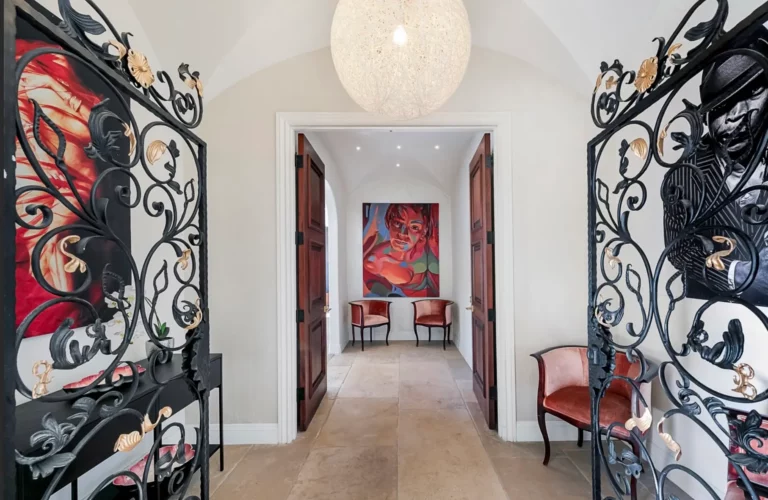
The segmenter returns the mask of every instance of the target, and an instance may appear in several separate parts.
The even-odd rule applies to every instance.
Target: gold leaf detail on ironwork
[[[62,239],[59,245],[59,249],[64,256],[70,258],[70,261],[64,265],[64,271],[71,274],[77,271],[83,273],[87,270],[87,266],[85,262],[70,252],[66,250],[68,245],[76,243],[80,240],[80,236],[75,235],[71,235]]]
[[[625,428],[629,431],[633,430],[634,428],[638,428],[643,434],[651,427],[653,420],[650,410],[646,407],[642,416],[638,417],[632,416],[625,424]]]
[[[129,157],[132,157],[135,151],[136,145],[137,143],[135,135],[130,125],[126,123],[123,123],[124,130],[124,134],[129,140]]]
[[[593,93],[596,93],[597,91],[600,87],[602,83],[603,77],[603,73],[599,73],[599,74],[596,81],[595,87]]]
[[[166,406],[159,411],[157,419],[155,423],[152,423],[148,414],[145,414],[140,431],[134,431],[128,434],[121,434],[115,444],[114,449],[115,452],[128,452],[133,450],[143,439],[146,434],[154,430],[161,422],[163,417],[168,418],[172,416],[173,412],[171,408]]]
[[[195,315],[192,323],[185,328],[186,331],[188,331],[198,327],[202,322],[203,318],[203,314],[201,304],[201,300],[197,298],[196,305],[197,311]]]
[[[621,262],[620,258],[614,255],[613,251],[610,247],[606,247],[604,252],[607,258],[608,263],[612,269],[616,267],[616,265],[621,263]]]
[[[729,256],[735,250],[736,240],[722,236],[713,236],[712,240],[717,243],[725,244],[729,247],[724,250],[718,251],[707,257],[705,262],[707,267],[719,271],[724,271],[726,268],[725,264],[722,262],[722,258]]]
[[[637,138],[631,142],[629,146],[633,153],[641,159],[644,160],[647,158],[648,152],[648,144],[645,139],[641,138]]]
[[[664,154],[664,142],[667,136],[668,130],[669,125],[668,125],[662,129],[659,135],[657,143],[657,148],[659,152],[659,153],[662,157]]]
[[[128,51],[127,59],[129,71],[133,77],[143,88],[147,88],[151,87],[155,80],[155,78],[148,61],[145,55],[133,49]]]
[[[733,378],[733,382],[738,385],[732,391],[739,393],[749,400],[754,400],[757,396],[758,392],[755,386],[748,381],[754,379],[755,375],[754,369],[749,364],[741,363],[733,367],[735,374]]]
[[[606,89],[610,90],[611,89],[615,87],[618,83],[618,80],[612,74],[606,81]]]
[[[41,360],[34,363],[33,368],[33,375],[39,379],[37,383],[34,386],[32,392],[32,398],[36,399],[45,395],[48,394],[47,386],[52,380],[51,374],[52,368],[52,364],[46,360]],[[43,371],[40,371],[39,367],[43,367]]]
[[[154,140],[148,147],[146,151],[146,159],[150,164],[154,164],[158,160],[160,159],[167,150],[167,145],[163,141],[159,140]]]
[[[658,57],[650,57],[642,62],[635,79],[634,84],[639,93],[645,93],[654,83],[657,77],[658,71]]]
[[[660,437],[670,451],[674,453],[675,460],[679,461],[682,455],[682,451],[680,445],[673,439],[671,435],[663,431],[663,423],[666,418],[662,418],[659,422],[657,426],[657,431]]]
[[[118,41],[113,39],[108,40],[108,44],[116,49],[118,53],[118,60],[124,58],[127,53],[127,49],[125,45]]]
[[[669,48],[666,54],[667,56],[671,56],[671,55],[679,50],[683,45],[682,43],[675,43]]]
[[[185,270],[188,268],[191,257],[192,251],[189,249],[185,249],[183,252],[181,257],[177,261],[180,265],[181,270]]]

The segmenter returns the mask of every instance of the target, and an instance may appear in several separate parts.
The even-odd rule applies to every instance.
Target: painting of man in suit
[[[736,53],[715,62],[703,72],[700,88],[701,105],[700,110],[706,130],[692,157],[687,159],[688,166],[673,169],[668,175],[662,188],[665,199],[665,240],[667,245],[674,244],[669,255],[670,262],[683,273],[688,297],[706,299],[740,290],[739,297],[756,305],[768,306],[768,244],[764,211],[768,197],[768,177],[765,141],[768,124],[768,76],[755,57],[746,53]],[[736,48],[748,49],[768,57],[768,30],[762,28],[740,42]],[[754,244],[758,258],[753,261],[746,239]],[[690,236],[685,236],[685,231],[695,226],[702,228]]]

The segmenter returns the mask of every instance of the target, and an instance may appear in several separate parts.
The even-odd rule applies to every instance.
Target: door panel
[[[298,138],[297,165],[297,281],[298,385],[298,428],[303,431],[307,429],[326,391],[327,383],[327,355],[325,301],[326,272],[325,191],[324,165],[304,135],[300,134]]]
[[[485,134],[470,164],[470,187],[472,282],[473,365],[473,389],[490,429],[496,429],[497,422],[495,356],[494,265],[493,240],[493,168],[491,157],[491,141],[490,134]]]

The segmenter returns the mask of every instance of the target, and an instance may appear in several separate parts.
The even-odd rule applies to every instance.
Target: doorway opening
[[[327,385],[328,365],[301,371],[302,356],[314,356],[316,365],[321,357],[303,351],[300,331],[302,323],[296,321],[301,290],[301,268],[296,266],[297,274],[287,272],[296,258],[295,238],[303,228],[300,214],[297,220],[296,203],[303,200],[301,187],[296,185],[296,160],[291,157],[299,151],[297,142],[305,138],[317,155],[329,184],[323,205],[327,206],[329,239],[323,246],[327,257],[322,259],[323,283],[323,305],[331,307],[326,327],[315,331],[325,330],[325,352],[332,353],[336,344],[339,352],[352,340],[349,301],[380,297],[393,303],[390,343],[401,342],[415,345],[412,300],[436,296],[453,301],[452,315],[456,317],[452,331],[453,348],[474,370],[478,365],[471,352],[488,348],[488,343],[473,341],[472,330],[476,323],[469,315],[473,265],[470,242],[472,205],[470,201],[470,166],[486,133],[494,134],[493,156],[489,137],[482,159],[484,168],[495,157],[493,188],[511,193],[511,122],[507,113],[437,115],[403,126],[394,127],[380,119],[363,114],[338,114],[288,113],[278,115],[278,217],[290,225],[280,226],[278,291],[281,311],[292,311],[289,317],[279,318],[279,433],[281,442],[290,442],[296,435],[301,393],[296,397],[302,374],[310,373],[310,382],[315,384],[321,377]],[[420,263],[419,275],[436,275],[437,280],[425,280],[440,288],[440,293],[425,293],[420,286],[416,295],[400,297],[401,289],[395,287],[385,295],[368,288],[363,277],[363,211],[369,204],[395,204],[435,205],[440,217],[439,263],[430,269],[429,262]],[[446,141],[428,145],[434,150],[453,151],[454,162],[462,164],[466,171],[466,201],[456,201],[467,209],[460,221],[451,219],[459,208],[453,206],[454,193],[458,188],[452,181],[460,173],[436,170],[409,168],[405,161],[392,165],[388,173],[381,165],[366,173],[367,163],[385,155],[347,144],[356,153],[360,153],[359,167],[351,179],[339,171],[338,144],[351,137],[409,134],[420,134],[419,142],[433,134],[444,134]],[[498,407],[498,433],[505,440],[515,440],[513,311],[511,307],[498,308],[490,307],[478,316],[494,320],[495,353],[489,361],[497,363],[492,393],[485,393]],[[497,302],[512,304],[511,224],[506,223],[489,231],[483,228],[483,244],[491,243],[505,258],[496,260],[496,277],[495,296]],[[498,197],[485,203],[497,219],[511,222],[511,207],[509,198]],[[432,332],[438,348],[442,345],[442,329],[418,327],[422,349]],[[367,343],[372,339],[386,347],[387,328],[364,329]],[[431,182],[444,194],[442,201],[427,197],[423,188]],[[459,135],[465,137],[463,158],[456,161],[456,139]],[[388,197],[384,186],[398,183],[402,197]],[[454,250],[461,232],[466,232],[463,251]],[[368,184],[375,184],[385,198],[372,197]],[[336,209],[336,231],[332,230],[331,203]],[[346,136],[328,145],[331,134]],[[338,241],[335,257],[337,264],[334,271],[332,247]],[[361,343],[360,330],[355,329],[356,342]],[[333,278],[338,280],[338,293],[334,293]],[[460,276],[463,268],[468,276]],[[304,345],[312,345],[305,337]]]

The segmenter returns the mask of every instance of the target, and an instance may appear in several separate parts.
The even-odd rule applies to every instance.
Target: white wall
[[[346,216],[347,231],[347,289],[350,300],[358,300],[363,298],[363,264],[362,260],[363,222],[363,203],[439,203],[439,236],[440,298],[453,299],[452,222],[452,201],[450,196],[434,184],[414,180],[408,175],[407,166],[397,170],[393,169],[385,178],[379,177],[376,182],[365,184],[349,193]],[[390,310],[391,325],[390,340],[415,340],[413,329],[413,309],[412,302],[418,299],[402,298],[388,298],[392,303]],[[386,336],[386,328],[374,328],[373,335],[374,340],[384,340]],[[433,341],[438,340],[442,341],[442,331],[433,330]],[[427,330],[419,328],[420,341],[428,339]],[[359,328],[356,332],[358,343],[360,333]],[[349,315],[349,305],[344,305]],[[366,330],[367,340],[370,332]]]
[[[279,111],[360,111],[339,84],[328,48],[294,58],[258,72],[207,103],[206,118],[200,132],[208,141],[212,350],[224,353],[224,378],[242,381],[236,386],[229,385],[225,415],[228,423],[275,423],[277,419],[277,378],[276,299],[272,286],[276,279],[275,146],[275,113]],[[588,96],[579,96],[520,60],[475,46],[465,80],[443,111],[510,111],[513,119],[513,189],[498,196],[512,196],[515,221],[499,221],[514,225],[515,277],[515,317],[518,420],[535,422],[537,371],[529,353],[556,344],[585,342],[586,266],[586,239],[585,154]],[[442,240],[450,243],[444,224]],[[246,370],[251,375],[244,380],[241,375]],[[348,202],[351,211],[358,203]]]

